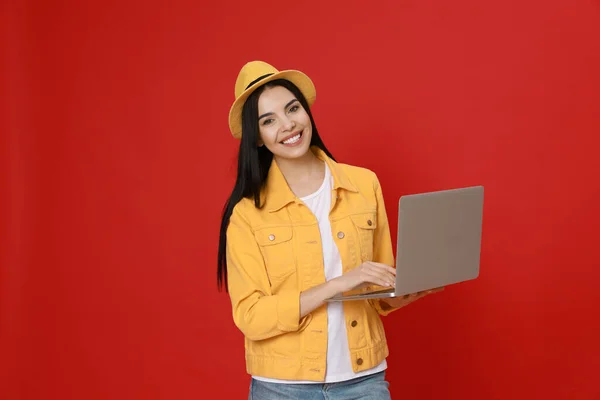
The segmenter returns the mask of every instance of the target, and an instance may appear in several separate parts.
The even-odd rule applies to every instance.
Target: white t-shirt
[[[383,371],[388,367],[385,359],[377,366],[371,369],[355,373],[353,371],[347,336],[346,326],[342,301],[327,303],[328,327],[328,335],[327,358],[325,383],[340,382]],[[332,235],[329,214],[331,203],[333,180],[327,164],[325,164],[325,178],[320,188],[315,192],[301,199],[313,213],[317,219],[322,240],[325,276],[327,281],[342,275],[342,266],[341,257]],[[255,379],[268,382],[293,384],[304,383],[321,383],[312,381],[280,380],[253,376]]]

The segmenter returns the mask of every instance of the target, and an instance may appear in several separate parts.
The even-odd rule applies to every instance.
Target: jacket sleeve
[[[298,331],[300,324],[299,318],[300,310],[300,293],[297,289],[275,294],[271,293],[270,285],[262,254],[249,224],[237,207],[235,207],[227,231],[227,243],[226,250],[228,281],[228,290],[232,304],[233,318],[236,325],[249,340],[262,340],[289,332]]]
[[[373,246],[373,261],[388,265],[395,267],[392,242],[391,238],[389,225],[382,190],[378,179],[375,175],[374,182],[374,188],[377,204],[377,225],[374,233]],[[384,300],[378,299],[370,299],[369,301],[373,307],[377,310],[379,314],[384,316],[398,309],[400,307],[390,307]]]

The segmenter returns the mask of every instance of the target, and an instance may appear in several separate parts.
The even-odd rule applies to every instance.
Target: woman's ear
[[[264,146],[264,143],[261,138],[258,138],[257,141],[257,146],[260,147]]]

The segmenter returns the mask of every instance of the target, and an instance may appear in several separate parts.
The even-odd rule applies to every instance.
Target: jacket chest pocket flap
[[[296,270],[295,269],[293,242],[293,228],[288,226],[279,227],[263,228],[255,231],[255,238],[259,246],[265,262],[267,271],[270,279],[280,280]]]
[[[361,254],[363,261],[372,261],[373,256],[374,238],[374,233],[377,226],[376,213],[374,212],[370,212],[350,216],[356,228],[360,245]]]

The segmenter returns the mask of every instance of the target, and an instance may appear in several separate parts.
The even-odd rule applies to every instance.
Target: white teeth
[[[300,133],[291,138],[284,141],[282,142],[285,144],[292,144],[296,142],[300,139]]]

